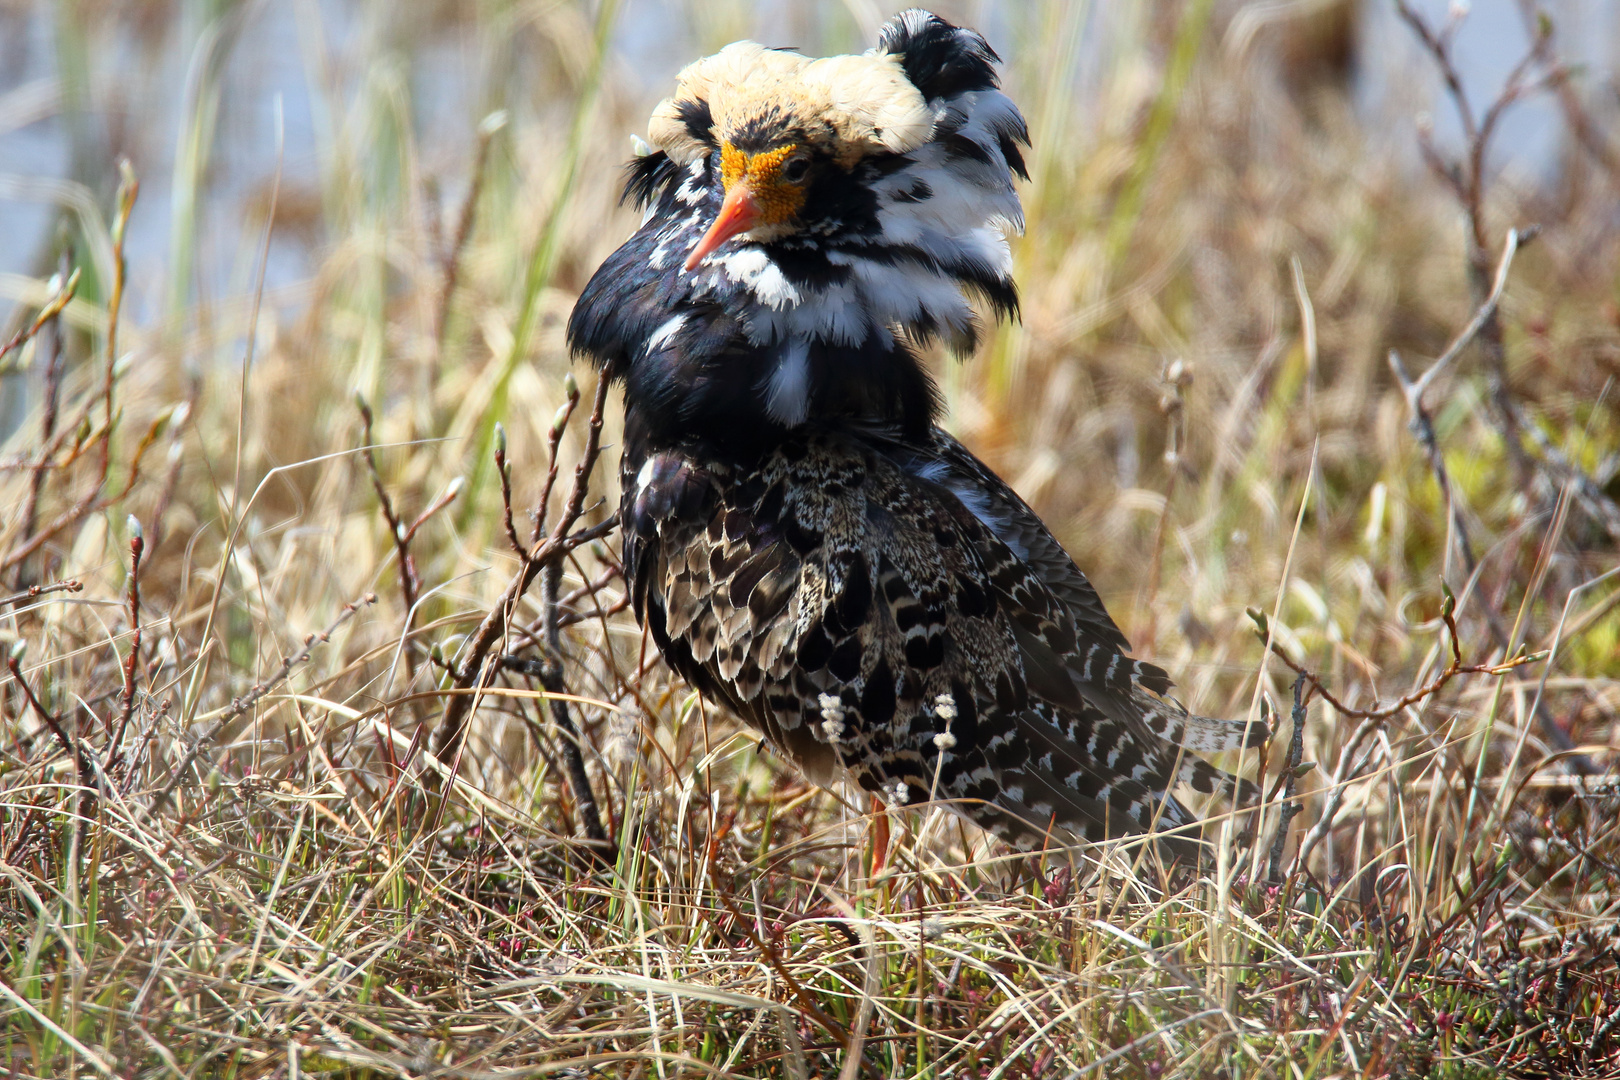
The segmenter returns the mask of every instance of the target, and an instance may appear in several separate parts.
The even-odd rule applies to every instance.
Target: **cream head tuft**
[[[718,53],[689,65],[679,73],[676,93],[659,104],[649,123],[649,140],[681,165],[708,154],[716,144],[754,123],[800,131],[809,142],[824,145],[837,159],[850,163],[874,152],[907,153],[929,141],[936,119],[926,100],[906,76],[899,56],[875,50],[862,54],[813,59],[794,52],[770,49],[745,40],[727,46]],[[692,128],[706,117],[711,127],[701,135]]]

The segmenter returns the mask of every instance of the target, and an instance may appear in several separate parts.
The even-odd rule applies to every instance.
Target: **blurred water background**
[[[278,168],[280,183],[264,281],[287,311],[326,253],[337,202],[354,199],[356,214],[413,214],[442,229],[468,183],[479,121],[500,109],[514,129],[564,133],[591,57],[597,5],[547,0],[517,2],[342,0],[0,0],[0,322],[13,323],[55,267],[60,240],[79,215],[104,215],[117,180],[117,160],[127,157],[144,185],[127,244],[132,279],[126,317],[181,328],[196,310],[250,289]],[[1343,82],[1377,149],[1419,168],[1414,130],[1430,116],[1439,144],[1456,144],[1458,125],[1434,72],[1388,0],[1218,3],[1210,47],[1247,51],[1256,79],[1299,77],[1301,65]],[[1158,80],[1182,0],[1074,3],[970,0],[939,4],[942,14],[981,28],[1009,61],[1008,80],[1023,100],[1039,84],[1068,96],[1062,129],[1038,134],[1084,146],[1111,117],[1119,86]],[[817,54],[862,49],[894,5],[865,0],[791,3],[780,0],[622,0],[600,23],[611,37],[598,122],[623,126],[624,148],[683,63],[742,36]],[[1614,111],[1620,53],[1620,1],[1562,0],[1551,4],[1560,55],[1582,67],[1577,88],[1601,114]],[[1478,104],[1489,99],[1527,47],[1526,14],[1516,0],[1486,0],[1473,6],[1455,44],[1467,92]],[[1496,167],[1517,170],[1528,183],[1556,183],[1568,145],[1554,102],[1546,94],[1513,108],[1495,145]],[[543,182],[503,157],[494,169],[514,186]],[[1415,5],[1438,24],[1448,16],[1444,0]],[[401,175],[422,177],[421,191],[387,190]],[[1055,26],[1075,39],[1058,49],[1048,40]]]

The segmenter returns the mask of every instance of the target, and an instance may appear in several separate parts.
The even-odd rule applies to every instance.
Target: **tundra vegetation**
[[[1469,98],[1455,76],[1464,5],[1436,18],[1394,4],[1462,137],[1368,123],[1333,61],[1352,6],[1155,0],[1081,110],[1072,92],[1087,5],[1034,3],[1005,14],[1008,87],[1033,121],[1028,234],[1014,245],[1024,313],[965,363],[936,359],[955,431],[1028,497],[1102,589],[1140,655],[1165,662],[1190,708],[1273,725],[1269,751],[1221,764],[1263,776],[1263,806],[1209,808],[1217,860],[1176,868],[1141,846],[1015,857],[938,809],[891,814],[851,792],[811,788],[665,671],[627,610],[613,532],[615,408],[563,351],[562,326],[578,287],[635,223],[615,202],[619,168],[652,103],[614,43],[643,5],[565,1],[419,13],[333,41],[315,5],[298,8],[319,154],[310,183],[273,174],[247,195],[227,288],[202,285],[216,125],[258,9],[59,4],[60,107],[131,122],[179,108],[167,252],[139,265],[124,250],[145,178],[102,139],[51,192],[63,213],[33,276],[7,278],[0,376],[17,420],[0,455],[0,1067],[15,1077],[700,1076],[1043,1077],[1596,1076],[1620,1073],[1620,798],[1613,752],[1620,712],[1620,142],[1611,75],[1566,63],[1558,26],[1524,0],[1529,49],[1496,97]],[[451,150],[418,143],[419,69],[451,30],[477,52],[484,104]],[[1526,100],[1552,102],[1566,150],[1552,180],[1497,166],[1500,121]],[[183,100],[155,106],[107,66],[169,34],[197,43]],[[806,51],[843,52],[871,35],[856,3],[800,17]],[[691,3],[684,11],[703,53],[756,29],[744,4]],[[310,253],[307,278],[264,288],[267,254],[289,242]]]

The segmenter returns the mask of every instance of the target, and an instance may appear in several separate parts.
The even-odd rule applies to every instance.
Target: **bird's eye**
[[[789,183],[801,183],[807,175],[809,168],[809,162],[807,158],[792,158],[782,167],[781,177]]]

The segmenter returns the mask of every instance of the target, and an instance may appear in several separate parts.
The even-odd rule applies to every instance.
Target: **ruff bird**
[[[937,339],[961,356],[973,350],[979,325],[972,301],[991,318],[1017,317],[1006,234],[1023,226],[1015,178],[1025,179],[1026,120],[999,87],[997,55],[980,34],[914,9],[890,20],[869,52],[817,59],[744,41],[688,66],[652,116],[625,184],[625,197],[646,209],[642,226],[595,271],[568,322],[569,346],[622,386],[626,413],[621,465],[624,566],[636,613],[672,670],[751,725],[810,778],[826,785],[844,772],[895,807],[939,799],[1020,849],[1090,842],[1157,830],[1174,853],[1193,853],[1197,821],[1173,790],[1231,794],[1243,784],[1195,755],[1263,742],[1263,729],[1191,714],[1171,697],[1165,671],[1127,655],[1130,646],[1085,575],[1025,501],[939,425],[941,403],[918,351]]]

